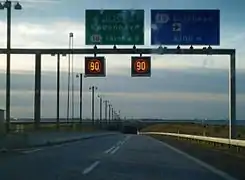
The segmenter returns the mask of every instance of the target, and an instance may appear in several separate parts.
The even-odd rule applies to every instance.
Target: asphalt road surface
[[[115,134],[114,135],[84,140],[77,142],[35,149],[23,150],[4,158],[0,158],[0,179],[3,180],[86,180],[179,180],[234,180],[229,175],[190,156],[166,144],[147,136]]]

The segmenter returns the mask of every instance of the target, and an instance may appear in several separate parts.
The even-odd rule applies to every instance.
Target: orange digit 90
[[[143,59],[139,59],[135,61],[134,66],[135,71],[139,73],[143,73],[147,71],[148,70],[148,66],[149,66],[147,61]]]
[[[95,59],[96,60],[90,60],[88,64],[88,68],[90,72],[95,72],[93,73],[97,72],[101,72],[101,62],[100,61]]]

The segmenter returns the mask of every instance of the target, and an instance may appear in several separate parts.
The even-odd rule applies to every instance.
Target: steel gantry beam
[[[41,115],[40,105],[41,93],[41,55],[50,54],[60,54],[64,55],[67,54],[95,54],[93,55],[100,54],[137,54],[144,55],[142,54],[174,55],[178,55],[176,54],[183,55],[226,55],[230,56],[229,82],[229,138],[233,139],[236,138],[236,84],[235,53],[235,49],[216,49],[209,47],[211,46],[198,49],[194,49],[193,47],[183,49],[178,46],[177,48],[169,48],[160,46],[159,48],[136,48],[134,45],[133,48],[118,48],[115,46],[112,48],[97,48],[97,45],[92,48],[74,49],[21,49],[17,48],[8,50],[3,48],[0,49],[0,54],[7,54],[10,50],[10,54],[36,54],[35,77],[35,108],[34,106],[35,127],[38,128],[39,126]]]
[[[211,48],[195,49],[190,48],[183,49],[179,48],[168,48],[164,47],[156,48],[118,48],[114,47],[115,48],[94,48],[74,49],[12,49],[10,50],[11,54],[63,54],[169,54],[169,55],[173,54],[192,55],[190,54],[203,55],[208,55],[206,54],[215,55],[230,55],[235,53],[235,49],[215,49]],[[0,49],[0,54],[7,54],[7,49]]]

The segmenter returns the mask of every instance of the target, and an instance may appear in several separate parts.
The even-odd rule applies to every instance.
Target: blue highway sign
[[[220,45],[220,10],[151,10],[151,45]]]

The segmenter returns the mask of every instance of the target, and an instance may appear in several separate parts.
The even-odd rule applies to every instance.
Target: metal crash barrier
[[[222,144],[230,145],[234,146],[245,147],[245,140],[240,140],[224,138],[210,137],[204,136],[200,136],[185,134],[168,133],[160,132],[141,132],[138,134],[147,135],[160,135],[176,137],[185,138],[189,139],[205,141],[210,142]]]

